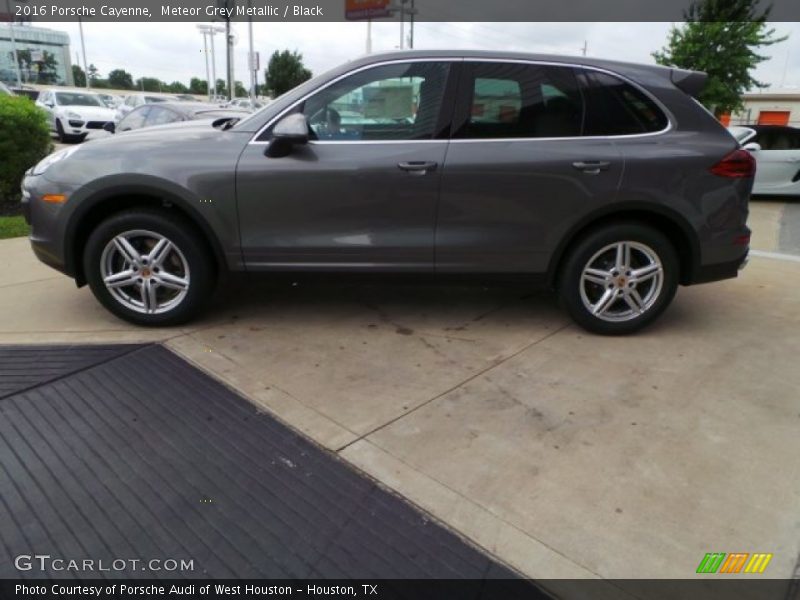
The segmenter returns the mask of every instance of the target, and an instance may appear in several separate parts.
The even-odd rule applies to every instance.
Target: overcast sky
[[[652,63],[651,52],[661,48],[666,42],[671,23],[416,23],[415,48],[496,49],[580,55],[586,42],[589,56]],[[87,61],[96,65],[103,77],[113,68],[123,68],[132,73],[135,79],[143,75],[157,77],[167,82],[180,81],[186,84],[193,75],[205,80],[205,67],[202,36],[193,23],[89,23],[84,23]],[[263,82],[263,70],[271,52],[287,48],[299,50],[304,56],[306,65],[316,74],[366,53],[366,22],[306,23],[258,23],[254,24],[254,49],[261,54],[262,69],[258,82]],[[800,88],[800,23],[774,23],[778,34],[790,34],[788,41],[767,48],[764,53],[772,58],[757,69],[756,78],[775,87]],[[400,26],[397,21],[374,21],[373,26],[373,52],[387,51],[400,47]],[[235,23],[234,28],[238,41],[235,47],[235,78],[249,85],[247,69],[248,36],[246,23]],[[42,23],[38,25],[69,32],[73,63],[80,48],[78,23]],[[216,36],[217,78],[224,78],[224,37]]]

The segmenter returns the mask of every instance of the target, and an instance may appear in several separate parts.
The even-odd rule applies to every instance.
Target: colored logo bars
[[[724,553],[707,553],[702,560],[697,568],[696,573],[703,574],[728,574],[749,573],[758,574],[763,573],[774,555],[770,553],[732,553],[728,554]]]

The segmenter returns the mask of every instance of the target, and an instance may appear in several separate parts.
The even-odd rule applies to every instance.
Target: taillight
[[[710,169],[713,174],[724,177],[737,178],[749,178],[755,176],[756,168],[756,163],[751,153],[743,149],[737,149],[726,156]]]

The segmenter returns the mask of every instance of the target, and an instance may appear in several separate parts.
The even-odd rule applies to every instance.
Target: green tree
[[[135,88],[131,74],[122,69],[114,69],[108,73],[108,81],[110,86],[115,89],[120,89],[129,90]]]
[[[86,83],[86,75],[82,68],[78,65],[72,65],[72,72],[74,85],[77,87],[85,87]]]
[[[227,96],[227,85],[225,80],[217,78],[217,85],[216,87],[217,91],[217,95],[223,96]]]
[[[166,86],[166,90],[172,93],[180,94],[184,94],[189,92],[189,88],[182,83],[178,81],[174,81]]]
[[[241,81],[235,81],[234,90],[235,90],[234,97],[245,97],[249,95],[249,90],[245,89]]]
[[[759,10],[760,0],[700,0],[693,3],[684,14],[685,24],[671,28],[666,48],[652,54],[658,63],[693,70],[705,71],[709,76],[707,85],[698,99],[718,116],[739,110],[743,107],[742,94],[749,89],[767,87],[751,75],[757,65],[768,58],[758,53],[759,49],[784,41],[786,37],[774,38],[775,30],[766,24],[772,6]]]
[[[162,92],[166,85],[157,78],[149,77],[143,77],[135,80],[135,87],[137,90],[149,92]]]
[[[206,94],[208,90],[207,80],[202,80],[198,78],[194,77],[190,79],[189,89],[189,93],[194,94]]]
[[[265,72],[266,86],[273,97],[279,96],[299,85],[312,77],[312,72],[304,67],[302,54],[296,51],[283,50],[283,52],[275,51],[269,60],[268,67]]]
[[[4,157],[0,162],[0,214],[6,214],[12,211],[18,212],[20,207],[18,199],[21,180],[26,170],[34,165],[47,155],[51,148],[49,128],[45,113],[26,97],[0,95],[0,157]]]
[[[87,70],[89,79],[92,85],[98,80],[100,76],[98,68],[94,64],[90,64]]]

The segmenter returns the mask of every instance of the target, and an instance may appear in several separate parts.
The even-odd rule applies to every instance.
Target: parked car
[[[115,122],[119,122],[126,115],[136,107],[148,104],[167,102],[171,101],[170,97],[163,95],[143,93],[129,94],[117,108],[115,118]]]
[[[264,103],[258,100],[252,101],[248,98],[238,98],[229,102],[224,106],[227,108],[239,108],[247,110],[252,112],[264,107]]]
[[[119,96],[107,93],[98,92],[97,95],[108,108],[117,109],[124,99]]]
[[[177,100],[183,102],[197,102],[197,100],[193,95],[187,94],[177,94],[173,97]]]
[[[53,154],[29,171],[23,182],[23,204],[35,253],[44,262],[89,286],[99,301],[117,316],[140,325],[173,325],[193,318],[206,302],[224,271],[403,273],[516,277],[556,290],[569,314],[586,329],[605,334],[630,333],[653,321],[670,304],[678,286],[736,277],[748,254],[750,232],[745,223],[755,164],[753,158],[695,98],[705,84],[706,74],[673,68],[562,56],[470,51],[414,51],[364,57],[310,80],[242,120],[215,127],[211,121],[191,122],[131,132]],[[333,118],[334,112],[356,112],[345,128]]]
[[[45,90],[40,93],[36,102],[47,114],[52,131],[57,133],[59,141],[66,142],[75,141],[79,142],[83,141],[90,131],[103,129],[104,125],[114,119],[114,111],[106,106],[96,94],[82,91],[64,90]]]
[[[730,131],[745,149],[752,153],[757,163],[757,167],[753,191],[753,195],[800,195],[800,129],[786,126],[754,125],[743,127],[731,127]]]
[[[139,106],[133,110],[117,124],[109,123],[105,129],[111,133],[129,131],[159,125],[163,125],[185,121],[204,119],[239,119],[248,115],[249,111],[230,109],[223,109],[211,104],[201,103],[178,102],[174,103],[162,103]]]

